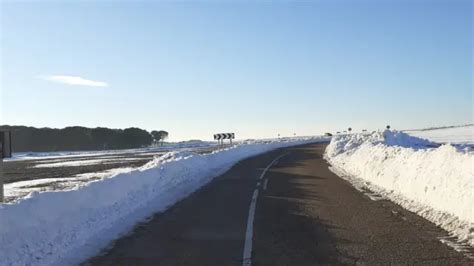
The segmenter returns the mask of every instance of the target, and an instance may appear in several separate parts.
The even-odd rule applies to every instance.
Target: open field
[[[171,149],[138,149],[130,151],[87,152],[61,153],[56,153],[22,156],[4,162],[5,202],[11,202],[19,199],[33,192],[54,191],[73,189],[93,181],[109,177],[119,173],[127,172],[142,166],[157,157],[161,156]],[[184,148],[176,148],[170,150],[183,150],[196,152],[202,154],[208,153],[217,149],[217,146],[209,145],[204,147]]]
[[[406,130],[405,132],[413,136],[428,139],[435,142],[440,143],[449,143],[464,146],[469,146],[474,147],[474,125],[467,125],[463,126],[454,126],[448,127],[432,128],[413,130]]]

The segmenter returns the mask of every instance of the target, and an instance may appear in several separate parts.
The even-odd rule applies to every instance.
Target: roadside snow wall
[[[139,169],[126,173],[122,173],[107,179],[95,182],[76,190],[70,191],[37,193],[22,201],[12,204],[0,204],[0,265],[66,265],[77,264],[95,254],[111,241],[132,228],[137,223],[157,212],[163,211],[171,205],[182,199],[228,169],[240,160],[278,148],[322,141],[329,141],[329,138],[320,137],[295,140],[278,141],[241,145],[204,155],[195,154],[187,152],[172,152],[158,158]]]
[[[407,209],[414,212],[440,226],[459,238],[461,242],[474,246],[474,154],[461,151],[450,145],[443,145],[437,148],[426,148],[434,144],[426,140],[410,136],[404,133],[395,131],[385,131],[368,135],[356,134],[335,136],[326,150],[325,157],[332,166],[332,170],[339,175],[346,178],[356,186],[364,186],[393,201]]]

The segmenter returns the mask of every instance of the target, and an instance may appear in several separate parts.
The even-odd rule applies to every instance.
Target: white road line
[[[268,183],[268,179],[265,179],[264,182],[263,186],[263,190],[266,190],[267,188]]]
[[[243,256],[243,266],[251,266],[251,262],[253,234],[253,227],[257,200],[259,191],[257,187],[253,193],[252,199],[250,204],[248,217],[247,222],[247,227],[246,231],[244,247]],[[276,161],[289,153],[281,155],[276,158],[266,167],[262,173],[259,178],[261,180],[269,169]],[[260,183],[258,181],[258,186]],[[268,181],[268,179],[265,180]]]
[[[247,223],[247,228],[246,232],[244,248],[243,257],[243,265],[246,266],[250,266],[251,264],[252,243],[253,233],[253,226],[255,214],[256,205],[258,196],[258,189],[255,189],[253,194],[251,203],[249,209],[249,213]]]
[[[263,179],[264,176],[271,166],[272,166],[281,158],[289,154],[290,153],[287,153],[283,154],[274,159],[264,170],[262,173],[259,178],[260,180]]]

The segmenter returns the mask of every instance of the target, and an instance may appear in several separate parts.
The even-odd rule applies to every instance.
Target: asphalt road
[[[348,183],[329,171],[327,163],[321,158],[326,144],[313,144],[304,146],[281,149],[242,161],[226,173],[163,213],[157,214],[148,221],[138,225],[133,231],[119,239],[99,255],[84,263],[86,265],[251,265],[331,265],[340,264],[379,265],[393,264],[454,265],[474,265],[473,261],[439,241],[447,233],[424,219],[388,201],[382,200],[374,201],[355,189]]]

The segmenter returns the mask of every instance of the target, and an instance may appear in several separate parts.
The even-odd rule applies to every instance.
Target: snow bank
[[[57,192],[34,193],[28,198],[15,204],[0,204],[0,244],[1,250],[0,265],[66,265],[80,262],[97,252],[111,241],[132,228],[136,223],[157,212],[162,211],[208,182],[214,177],[224,172],[237,162],[245,158],[266,152],[278,148],[330,139],[320,137],[318,138],[270,142],[266,144],[258,144],[240,145],[203,155],[186,152],[172,152],[158,158],[139,169],[89,184],[77,190]]]
[[[339,135],[334,137],[326,150],[325,158],[333,165],[335,172],[346,177],[358,187],[362,184],[372,190],[431,221],[457,236],[463,242],[474,246],[474,175],[473,171],[474,159],[474,153],[463,152],[450,145],[443,145],[437,148],[425,148],[432,145],[429,141],[410,136],[402,132],[386,131],[375,133],[371,135]]]

